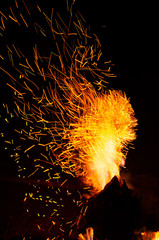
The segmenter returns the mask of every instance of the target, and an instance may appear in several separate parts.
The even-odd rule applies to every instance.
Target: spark
[[[20,12],[20,15],[27,28],[28,28],[28,25],[22,14]]]
[[[30,15],[30,13],[28,8],[24,0],[22,0],[24,5],[26,9],[28,14]]]
[[[71,235],[82,217],[87,212],[87,205],[83,204],[82,199],[83,194],[78,189],[76,198],[68,187],[70,180],[74,183],[76,178],[82,181],[83,191],[87,191],[91,195],[99,193],[114,176],[120,176],[120,168],[124,166],[129,144],[137,137],[135,133],[137,122],[130,101],[122,91],[107,90],[108,77],[116,77],[111,71],[112,62],[106,59],[101,70],[100,63],[102,53],[100,41],[95,34],[91,34],[82,15],[72,13],[73,2],[71,6],[67,6],[69,13],[69,19],[68,23],[58,14],[53,17],[53,8],[49,17],[37,4],[36,9],[43,19],[44,24],[35,21],[32,26],[35,32],[45,42],[51,35],[51,40],[54,44],[51,51],[45,53],[36,42],[33,46],[32,52],[33,57],[25,56],[22,49],[12,43],[6,45],[7,55],[3,54],[3,65],[0,70],[7,75],[12,83],[6,83],[8,87],[14,91],[14,114],[9,111],[8,105],[4,105],[8,117],[4,116],[4,123],[9,124],[17,120],[21,122],[13,132],[13,140],[6,139],[3,133],[4,142],[15,147],[11,154],[15,158],[21,178],[29,178],[33,186],[34,191],[24,197],[25,204],[31,199],[50,209],[50,225],[46,227],[48,232],[55,232],[58,225],[57,239],[62,234]],[[11,15],[6,16],[0,11],[3,30],[7,32],[7,23],[5,26],[3,16],[6,21],[11,21],[16,25],[21,26],[16,17],[17,11],[24,22],[23,26],[29,33],[30,23],[28,18],[32,18],[32,8],[23,1],[24,13],[20,8],[15,0],[16,9],[15,14],[10,6]],[[73,204],[72,213],[77,206],[79,216],[69,216],[61,217],[65,203],[64,197]],[[48,193],[44,198],[40,183],[42,178],[48,188]],[[4,63],[8,64],[8,58],[13,67],[13,73],[4,68]],[[40,207],[36,215],[43,218],[48,216]],[[27,205],[27,213],[31,215],[32,210]],[[33,180],[37,175],[38,181]]]
[[[10,11],[11,11],[12,16],[11,15],[8,16],[11,18],[11,20],[13,20],[14,22],[18,23],[18,25],[20,26],[20,24],[17,19],[15,15],[13,12],[12,8],[10,7]],[[13,16],[13,17],[12,17]]]
[[[35,147],[35,144],[31,146],[24,151],[24,153],[25,153],[34,147]]]

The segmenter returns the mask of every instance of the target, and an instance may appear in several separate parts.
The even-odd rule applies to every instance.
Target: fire
[[[153,234],[155,234],[155,235],[153,239],[154,240],[159,240],[159,232],[157,232]]]
[[[119,177],[120,167],[124,165],[125,161],[127,146],[130,142],[134,140],[136,136],[135,132],[135,128],[137,124],[137,120],[134,116],[134,112],[130,103],[125,94],[120,91],[113,90],[101,95],[91,97],[91,101],[87,102],[83,108],[85,109],[85,113],[80,116],[75,122],[70,124],[70,129],[66,132],[65,137],[68,141],[67,150],[61,156],[65,155],[61,162],[63,169],[67,169],[67,171],[74,171],[77,176],[81,176],[85,184],[92,187],[94,193],[97,193],[104,189],[105,185],[110,182],[115,175]],[[72,170],[70,167],[70,163],[72,163]]]
[[[137,123],[130,101],[122,91],[107,90],[105,85],[107,77],[115,77],[110,71],[109,60],[103,69],[99,69],[99,60],[102,54],[100,41],[96,35],[91,36],[83,24],[83,18],[75,13],[77,21],[72,20],[72,13],[70,16],[70,20],[67,27],[61,19],[55,19],[55,24],[52,16],[53,11],[52,9],[51,19],[44,14],[45,19],[49,27],[46,31],[42,31],[45,35],[52,36],[55,43],[53,50],[49,54],[43,55],[36,43],[33,49],[34,56],[33,63],[25,57],[25,62],[19,62],[19,68],[15,67],[16,74],[13,76],[0,66],[0,69],[9,76],[14,83],[14,87],[8,84],[14,91],[15,96],[16,114],[32,126],[26,130],[20,132],[25,132],[23,140],[34,140],[33,144],[26,149],[24,153],[28,152],[36,146],[46,148],[47,156],[41,153],[41,157],[35,160],[35,168],[32,173],[27,176],[30,177],[38,171],[38,161],[53,165],[59,165],[64,172],[81,178],[84,184],[91,187],[93,195],[100,192],[111,180],[115,175],[119,176],[121,166],[125,164],[126,155],[128,144],[132,142],[136,137],[135,130]],[[15,48],[14,50],[20,61],[22,60],[19,51]],[[25,20],[25,27],[29,26]],[[42,155],[45,160],[40,160]],[[45,135],[48,139],[43,140]],[[19,77],[17,81],[17,73]]]
[[[79,234],[78,239],[79,240],[92,240],[94,235],[94,231],[92,227],[86,229],[86,234],[82,235],[84,234]]]
[[[157,232],[142,232],[141,234],[143,238],[143,240],[159,240],[159,231]]]

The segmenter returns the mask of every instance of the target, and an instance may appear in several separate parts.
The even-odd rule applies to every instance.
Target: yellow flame
[[[154,237],[153,240],[159,240],[159,232],[156,232]]]
[[[156,232],[154,237],[153,240],[159,240],[159,232]]]
[[[157,232],[142,232],[141,234],[143,238],[143,240],[159,240],[159,231]]]
[[[90,101],[85,104],[84,108],[86,109],[85,114],[81,115],[75,122],[70,124],[70,129],[66,131],[65,138],[69,140],[66,151],[61,154],[62,158],[61,162],[63,169],[74,173],[78,176],[82,177],[85,184],[93,187],[93,192],[97,193],[103,189],[107,183],[109,183],[114,176],[119,176],[120,169],[125,163],[126,151],[128,143],[129,143],[136,138],[135,129],[137,122],[136,118],[134,116],[134,112],[130,103],[125,94],[120,91],[113,90],[99,96],[92,96]]]

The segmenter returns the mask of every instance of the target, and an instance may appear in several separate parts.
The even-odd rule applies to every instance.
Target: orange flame
[[[89,240],[93,239],[94,231],[92,227],[86,229],[86,234],[82,235],[84,234],[79,234],[78,239],[79,240]]]
[[[119,176],[120,169],[125,163],[126,152],[128,143],[135,139],[135,128],[137,125],[137,121],[134,116],[134,112],[129,101],[122,92],[113,90],[106,94],[98,96],[92,96],[91,101],[87,102],[84,107],[86,109],[84,114],[80,116],[75,122],[70,124],[70,129],[66,131],[65,138],[69,140],[66,151],[61,154],[65,157],[60,161],[64,170],[75,172],[76,176],[81,176],[85,184],[93,187],[93,192],[97,193],[103,189],[107,183],[109,183],[114,176]]]
[[[159,240],[159,231],[157,232],[142,232],[141,234],[143,238],[143,240]]]
[[[155,235],[153,239],[154,240],[159,240],[159,232],[157,232],[153,234],[155,234]]]

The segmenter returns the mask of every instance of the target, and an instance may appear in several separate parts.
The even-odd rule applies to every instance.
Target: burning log
[[[151,211],[151,204],[149,204],[149,210],[148,208],[148,204],[145,204],[146,200],[144,196],[141,195],[136,191],[129,188],[124,180],[119,179],[115,176],[110,183],[105,186],[104,190],[97,195],[89,199],[87,203],[88,207],[85,216],[82,217],[79,223],[79,233],[86,237],[85,240],[89,239],[85,233],[89,228],[93,228],[94,232],[94,239],[99,240],[114,240],[118,239],[127,240],[159,240],[159,223],[157,215],[157,212]]]
[[[124,180],[121,181],[115,176],[110,183],[104,189],[100,194],[95,197],[90,198],[88,201],[88,208],[85,216],[81,220],[79,224],[79,232],[82,233],[89,227],[91,227],[94,229],[94,233],[95,239],[103,240],[107,239],[108,240],[114,240],[119,239],[126,240],[131,239],[134,234],[134,230],[140,225],[141,213],[140,202],[141,204],[141,198],[135,191],[128,188]]]

